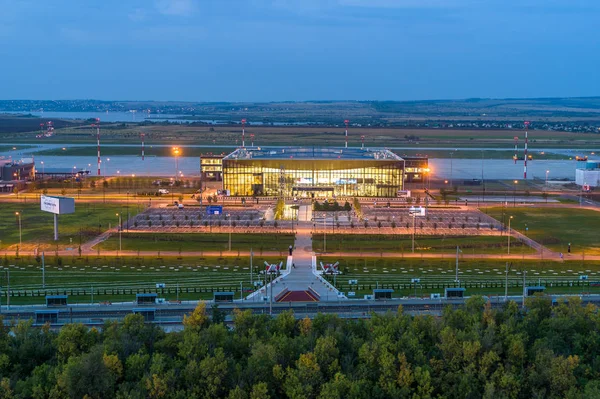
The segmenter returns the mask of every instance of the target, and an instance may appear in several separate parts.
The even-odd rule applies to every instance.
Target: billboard
[[[411,206],[409,209],[409,215],[412,216],[425,216],[426,209],[424,207],[416,206]]]
[[[207,206],[206,209],[206,214],[209,215],[219,215],[223,213],[223,207],[219,205],[214,205],[212,206]]]
[[[74,213],[75,209],[74,198],[49,196],[42,195],[40,204],[42,211],[48,212],[56,214],[67,214]]]

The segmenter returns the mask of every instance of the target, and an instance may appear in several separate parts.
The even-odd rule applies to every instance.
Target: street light
[[[515,180],[513,182],[513,207],[516,207],[516,186],[518,182],[519,181]]]
[[[179,148],[177,147],[173,147],[173,152],[176,162],[175,180],[176,181],[177,181],[178,169],[178,158],[181,152]]]
[[[122,251],[122,231],[121,226],[122,222],[122,218],[120,213],[116,213],[116,215],[118,218],[119,223],[118,227],[119,235],[119,251]]]
[[[41,163],[43,171],[43,175],[45,178],[45,166],[44,161],[41,161]]]
[[[545,179],[545,186],[547,192],[548,182],[548,178],[549,170],[546,170]]]
[[[232,227],[231,216],[228,212],[226,215],[229,220],[229,239],[228,246],[230,252],[231,250],[231,231]]]
[[[508,251],[508,255],[510,255],[510,246],[511,228],[511,221],[513,218],[513,216],[510,216],[508,222],[508,235],[507,233],[508,241],[508,247],[507,245]]]
[[[21,217],[21,213],[19,212],[15,212],[15,214],[18,218],[19,226],[19,248],[23,247],[22,246],[22,228]]]

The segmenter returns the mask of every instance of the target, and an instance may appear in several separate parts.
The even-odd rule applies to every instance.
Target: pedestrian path
[[[282,302],[291,301],[325,301],[338,300],[338,291],[330,284],[325,281],[316,270],[316,259],[312,247],[312,237],[310,229],[311,222],[301,221],[295,239],[294,249],[291,258],[291,267],[283,272],[279,277],[262,289],[248,296],[247,299],[257,301],[263,301],[263,296],[272,296],[273,302],[278,301]]]

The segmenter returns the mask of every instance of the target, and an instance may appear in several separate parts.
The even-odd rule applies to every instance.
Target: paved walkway
[[[282,272],[281,276],[276,279],[264,288],[260,290],[258,295],[254,293],[248,296],[248,299],[256,301],[262,301],[262,296],[271,295],[274,303],[281,293],[284,297],[287,292],[304,292],[308,291],[316,296],[320,301],[337,300],[338,294],[337,290],[322,279],[315,270],[315,257],[312,247],[311,222],[301,221],[299,225],[298,233],[296,235],[293,254],[290,261],[288,263],[290,267]]]

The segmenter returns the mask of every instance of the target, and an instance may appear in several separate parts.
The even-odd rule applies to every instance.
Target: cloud
[[[155,0],[155,6],[157,11],[161,14],[171,16],[189,16],[193,14],[196,9],[196,3],[192,0]]]

